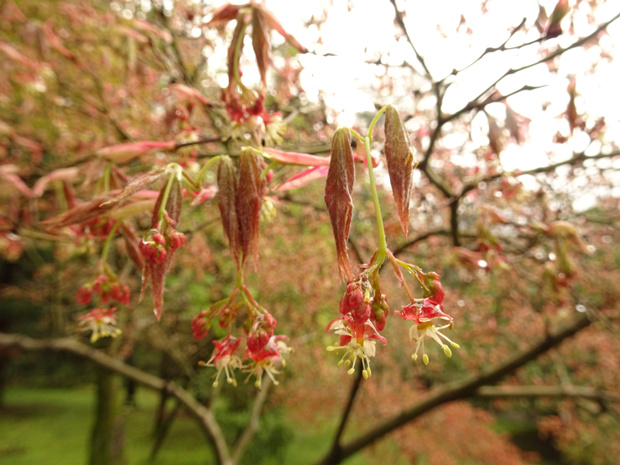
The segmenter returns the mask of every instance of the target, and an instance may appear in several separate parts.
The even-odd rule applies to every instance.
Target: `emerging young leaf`
[[[276,191],[283,191],[300,188],[313,181],[327,176],[329,166],[317,166],[307,169],[300,173],[285,181],[274,189]]]
[[[102,148],[97,151],[97,155],[110,161],[120,164],[128,162],[142,155],[149,155],[159,151],[167,151],[174,150],[176,146],[175,141],[162,142],[150,141],[141,141],[137,142],[119,144]]]
[[[272,148],[264,148],[263,150],[269,158],[276,160],[282,163],[309,166],[328,166],[330,163],[330,158],[317,156],[304,153],[287,152]]]
[[[218,185],[218,203],[224,232],[229,242],[229,247],[238,264],[240,263],[240,246],[239,223],[237,218],[236,199],[238,184],[237,176],[233,162],[229,157],[225,156],[219,162],[217,179]]]
[[[239,231],[240,243],[243,255],[242,263],[251,252],[256,266],[258,254],[258,240],[260,212],[262,203],[263,191],[264,182],[260,179],[261,169],[261,157],[250,148],[242,150],[239,160],[239,179],[237,192],[236,207],[239,224]]]
[[[265,8],[261,6],[260,8],[262,17],[267,25],[275,30],[290,44],[297,49],[302,53],[306,53],[307,49],[302,45],[298,42],[296,38],[287,32],[281,24],[275,17],[272,13]]]
[[[266,89],[266,73],[270,58],[269,54],[270,50],[269,35],[262,15],[261,14],[260,10],[255,8],[252,12],[252,44],[260,74],[263,91],[264,93]]]
[[[348,128],[340,128],[335,133],[332,140],[331,159],[327,177],[324,197],[332,225],[336,246],[340,276],[350,281],[353,277],[347,251],[347,242],[349,235],[353,206],[351,195],[355,180],[354,161],[350,143],[351,137]]]
[[[390,180],[401,226],[406,236],[408,232],[409,220],[409,207],[413,176],[413,169],[417,163],[409,143],[408,137],[397,110],[392,105],[388,105],[385,114],[385,152]]]

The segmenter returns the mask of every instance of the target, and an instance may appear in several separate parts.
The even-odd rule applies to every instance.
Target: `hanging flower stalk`
[[[348,374],[354,374],[359,361],[364,379],[371,376],[370,359],[376,355],[376,340],[387,345],[387,340],[379,333],[384,329],[389,311],[387,298],[381,291],[379,272],[386,258],[390,259],[395,273],[405,290],[410,302],[394,314],[415,322],[409,332],[411,340],[417,343],[413,359],[421,352],[424,363],[428,364],[429,360],[424,344],[425,337],[430,337],[440,344],[447,357],[452,355],[451,349],[460,347],[440,331],[453,328],[453,318],[443,311],[444,291],[437,274],[432,272],[426,273],[416,266],[397,260],[388,249],[373,170],[371,152],[373,128],[381,115],[385,112],[385,155],[394,198],[403,232],[407,235],[409,224],[409,209],[413,180],[413,170],[417,164],[403,124],[397,111],[393,106],[389,105],[379,111],[370,125],[367,136],[363,136],[348,128],[340,128],[335,133],[332,142],[332,156],[326,181],[325,198],[335,239],[340,276],[347,279],[346,291],[341,300],[339,309],[342,316],[332,321],[326,328],[340,337],[338,344],[328,346],[327,350],[342,353],[339,365],[348,366]],[[368,264],[359,265],[359,274],[354,277],[350,266],[347,249],[353,206],[351,195],[355,179],[354,164],[350,143],[351,133],[364,145],[372,198],[375,210],[378,234],[378,247]],[[414,276],[423,290],[423,298],[415,298],[405,281],[399,268],[404,268]]]
[[[182,207],[181,168],[177,165],[173,165],[166,184],[161,189],[154,208],[151,225],[152,229],[147,233],[140,243],[139,248],[144,258],[144,263],[141,298],[142,298],[147,283],[150,279],[153,299],[154,315],[160,320],[163,308],[163,298],[164,280],[172,262],[172,258],[177,249],[185,245],[186,238],[184,234],[177,231],[178,226],[181,216]]]

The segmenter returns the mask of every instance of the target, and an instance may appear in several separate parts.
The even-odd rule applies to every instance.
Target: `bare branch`
[[[345,407],[336,433],[333,440],[332,446],[327,455],[328,460],[336,460],[336,464],[341,453],[341,440],[352,410],[353,404],[360,387],[363,378],[361,369],[358,372],[352,385],[348,398],[347,403]]]
[[[451,120],[466,111],[477,105],[472,102],[475,102],[491,91],[500,82],[507,77],[518,73],[525,70],[552,60],[570,50],[583,45],[608,27],[613,22],[620,18],[620,12],[610,20],[602,24],[592,33],[576,41],[570,45],[564,48],[561,48],[537,61],[531,63],[518,68],[511,68],[498,78],[482,92],[463,108],[449,117],[447,121]]]
[[[608,154],[600,154],[591,156],[587,156],[583,153],[580,153],[569,159],[545,166],[523,171],[519,171],[512,173],[515,177],[529,175],[533,175],[552,171],[559,167],[566,165],[576,165],[582,163],[587,160],[594,160],[610,158],[620,156],[620,151],[615,151]],[[489,182],[501,178],[509,173],[503,172],[481,178],[474,182],[468,184],[463,187],[458,197],[461,198],[470,191],[476,189],[481,182]]]
[[[87,346],[73,339],[68,338],[56,339],[34,339],[26,336],[15,334],[0,333],[0,347],[17,347],[27,351],[47,351],[66,352],[90,361],[107,370],[120,374],[137,382],[149,388],[159,391],[164,391],[177,399],[194,417],[212,440],[220,465],[229,465],[233,464],[223,433],[212,412],[193,397],[189,392],[172,382],[167,381],[124,363],[102,352]]]
[[[567,397],[584,398],[602,402],[607,401],[620,402],[620,394],[607,391],[602,391],[591,387],[571,386],[537,386],[483,386],[478,389],[474,395],[475,397],[492,398],[527,398],[550,397]]]
[[[447,236],[451,234],[449,230],[445,229],[439,229],[437,230],[432,230],[422,234],[406,242],[392,251],[393,255],[397,256],[404,252],[405,250],[419,242],[423,241],[431,237],[436,236]]]
[[[249,423],[241,436],[233,448],[232,460],[235,464],[238,462],[249,445],[259,426],[259,418],[267,398],[270,387],[272,383],[271,379],[266,375],[265,378],[262,382],[262,386],[254,402]]]
[[[397,8],[395,0],[390,0],[393,6],[395,13],[395,17],[400,27],[404,33],[415,54],[417,59],[423,67],[429,79],[434,82],[433,77],[429,69],[423,56],[421,56],[414,44],[413,40],[409,34],[405,24],[404,19],[401,12]]]

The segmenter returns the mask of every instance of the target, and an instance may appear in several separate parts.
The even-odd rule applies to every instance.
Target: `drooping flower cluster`
[[[91,302],[93,293],[98,294],[102,303],[107,303],[114,301],[124,305],[128,305],[130,301],[130,289],[126,284],[121,282],[116,274],[111,271],[108,267],[104,267],[103,272],[96,277],[93,281],[85,284],[79,288],[76,297],[76,301],[83,304],[88,304]]]
[[[424,345],[424,338],[429,336],[441,345],[446,355],[451,356],[451,349],[444,341],[448,341],[453,348],[459,347],[440,331],[453,326],[452,317],[443,312],[444,291],[437,274],[432,272],[425,273],[417,266],[399,260],[388,250],[373,169],[371,150],[373,129],[381,114],[385,113],[385,137],[384,152],[393,195],[402,229],[406,237],[409,226],[409,207],[413,184],[413,169],[417,166],[414,150],[409,143],[409,137],[397,110],[389,104],[379,111],[370,124],[367,136],[363,136],[351,129],[344,127],[338,129],[332,138],[331,155],[324,196],[334,235],[340,277],[347,279],[347,289],[340,303],[340,312],[343,316],[331,322],[327,328],[340,336],[339,345],[326,347],[330,351],[345,350],[339,364],[349,366],[349,374],[354,374],[357,360],[361,360],[363,378],[371,377],[370,358],[374,357],[376,340],[388,343],[378,332],[383,330],[388,312],[387,298],[380,291],[379,272],[386,259],[390,261],[396,276],[406,291],[410,303],[395,313],[405,319],[414,321],[409,337],[417,343],[413,358],[417,359],[421,350],[425,364],[429,361]],[[347,250],[353,207],[352,195],[355,182],[355,169],[354,158],[351,148],[351,136],[355,137],[365,148],[370,185],[377,220],[378,238],[378,248],[368,265],[361,265],[362,272],[355,278],[352,273]],[[418,281],[424,292],[422,299],[415,298],[404,280],[401,268],[405,269]]]
[[[111,302],[116,302],[125,305],[129,304],[131,295],[129,287],[125,283],[121,282],[117,274],[112,271],[108,265],[104,264],[99,265],[100,274],[92,281],[85,284],[79,288],[76,297],[76,302],[84,304],[90,304],[93,300],[93,293],[102,304],[107,304]],[[91,310],[86,314],[77,319],[82,329],[91,331],[91,342],[95,342],[102,337],[116,337],[121,333],[120,329],[116,328],[116,317],[115,315],[116,307],[106,308],[102,306]]]
[[[429,358],[426,352],[424,341],[426,337],[430,338],[437,342],[442,348],[446,356],[451,357],[452,353],[449,345],[456,349],[460,346],[441,332],[446,329],[452,329],[453,325],[453,318],[443,311],[444,290],[439,280],[440,277],[436,273],[430,272],[422,276],[426,281],[428,297],[420,299],[416,299],[410,304],[403,306],[402,311],[395,311],[395,314],[403,318],[414,322],[409,331],[410,340],[414,341],[416,345],[415,351],[411,358],[418,360],[418,353],[421,352],[423,362],[427,365],[429,362]]]
[[[286,336],[274,334],[276,324],[276,320],[269,312],[258,305],[245,286],[240,294],[236,289],[230,298],[216,303],[207,310],[203,310],[193,318],[192,327],[194,337],[197,341],[207,335],[212,322],[217,320],[220,327],[227,329],[227,335],[218,341],[214,341],[215,348],[211,357],[203,366],[214,366],[217,370],[213,387],[218,386],[220,374],[225,371],[227,383],[237,386],[237,382],[234,373],[236,369],[248,374],[246,382],[254,375],[256,387],[261,388],[263,374],[267,374],[275,384],[279,384],[274,375],[280,374],[278,368],[285,365],[284,357],[292,350],[285,344]],[[241,310],[247,311],[247,317],[243,327],[246,334],[246,343],[243,358],[235,354],[243,339],[235,337],[231,334],[232,325]]]
[[[91,331],[90,342],[93,343],[103,337],[116,337],[121,334],[121,330],[116,327],[115,307],[107,308],[97,307],[88,312],[86,315],[81,316],[78,320],[82,329]]]
[[[147,282],[150,280],[153,300],[153,312],[159,321],[163,310],[163,296],[164,280],[172,262],[172,258],[177,249],[185,245],[186,240],[185,235],[177,230],[181,216],[183,196],[181,184],[182,172],[180,166],[176,165],[170,168],[170,174],[166,184],[161,190],[156,202],[151,222],[151,229],[140,242],[138,249],[144,258],[144,262],[141,297],[144,293]]]
[[[345,293],[341,299],[339,309],[342,317],[334,320],[327,326],[327,332],[332,330],[341,337],[337,346],[327,346],[328,351],[345,351],[338,365],[350,367],[347,373],[354,374],[358,358],[362,366],[362,375],[366,378],[371,377],[370,359],[376,355],[375,341],[378,340],[386,344],[387,340],[378,333],[385,325],[385,319],[388,313],[387,299],[371,283],[376,266],[360,274],[355,280],[348,283]]]

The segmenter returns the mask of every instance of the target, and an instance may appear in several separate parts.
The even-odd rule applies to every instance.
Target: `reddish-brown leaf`
[[[151,261],[147,261],[147,270],[146,277],[143,275],[143,285],[148,278],[150,277],[153,302],[153,311],[158,321],[160,320],[163,309],[163,295],[165,278],[171,263],[173,252],[169,251],[164,260],[160,263],[155,263]]]
[[[124,240],[127,253],[130,259],[134,264],[138,270],[143,271],[144,267],[144,259],[142,254],[139,249],[140,240],[131,228],[124,223],[120,229],[120,230]]]
[[[260,74],[263,91],[266,89],[266,74],[267,68],[270,62],[270,47],[269,36],[263,17],[257,7],[252,10],[252,44]]]
[[[501,134],[501,130],[496,121],[492,116],[487,115],[489,128],[488,132],[489,144],[494,154],[499,155],[502,150],[503,145],[502,140]]]
[[[260,13],[262,16],[266,25],[276,30],[279,34],[283,36],[287,42],[288,42],[296,48],[302,53],[306,53],[307,49],[297,41],[297,39],[286,31],[278,20],[274,16],[270,11],[261,6],[262,7],[254,7],[256,8],[260,8]]]
[[[409,220],[409,208],[413,177],[413,170],[416,164],[414,155],[412,149],[409,144],[409,139],[401,120],[397,110],[392,105],[388,105],[385,114],[385,152],[390,180],[401,226],[406,236],[408,232]]]
[[[347,242],[349,235],[353,206],[351,195],[355,180],[354,161],[350,143],[351,137],[348,128],[340,128],[335,133],[332,140],[332,155],[328,172],[324,197],[330,218],[335,240],[340,276],[350,281],[353,277],[347,251]]]
[[[246,18],[238,18],[236,27],[234,31],[228,51],[227,70],[228,68],[228,91],[230,92],[238,83],[236,82],[234,69],[239,69],[240,52],[236,53],[238,41],[243,40],[242,36],[245,32]]]
[[[236,205],[237,215],[239,223],[239,233],[241,249],[243,254],[242,263],[246,258],[251,253],[256,267],[258,258],[258,249],[259,227],[260,211],[262,202],[264,182],[260,178],[262,157],[251,149],[244,149],[241,154],[239,160],[239,179],[237,192]]]
[[[233,162],[229,157],[224,156],[219,163],[217,180],[218,184],[218,202],[224,233],[228,239],[231,252],[239,264],[240,252],[240,247],[239,224],[237,217],[236,202],[236,196],[238,184],[237,176]]]
[[[219,26],[227,23],[233,19],[237,17],[239,10],[243,8],[247,8],[248,5],[240,5],[226,4],[216,10],[213,14],[212,18],[207,22],[202,25],[207,26]]]

